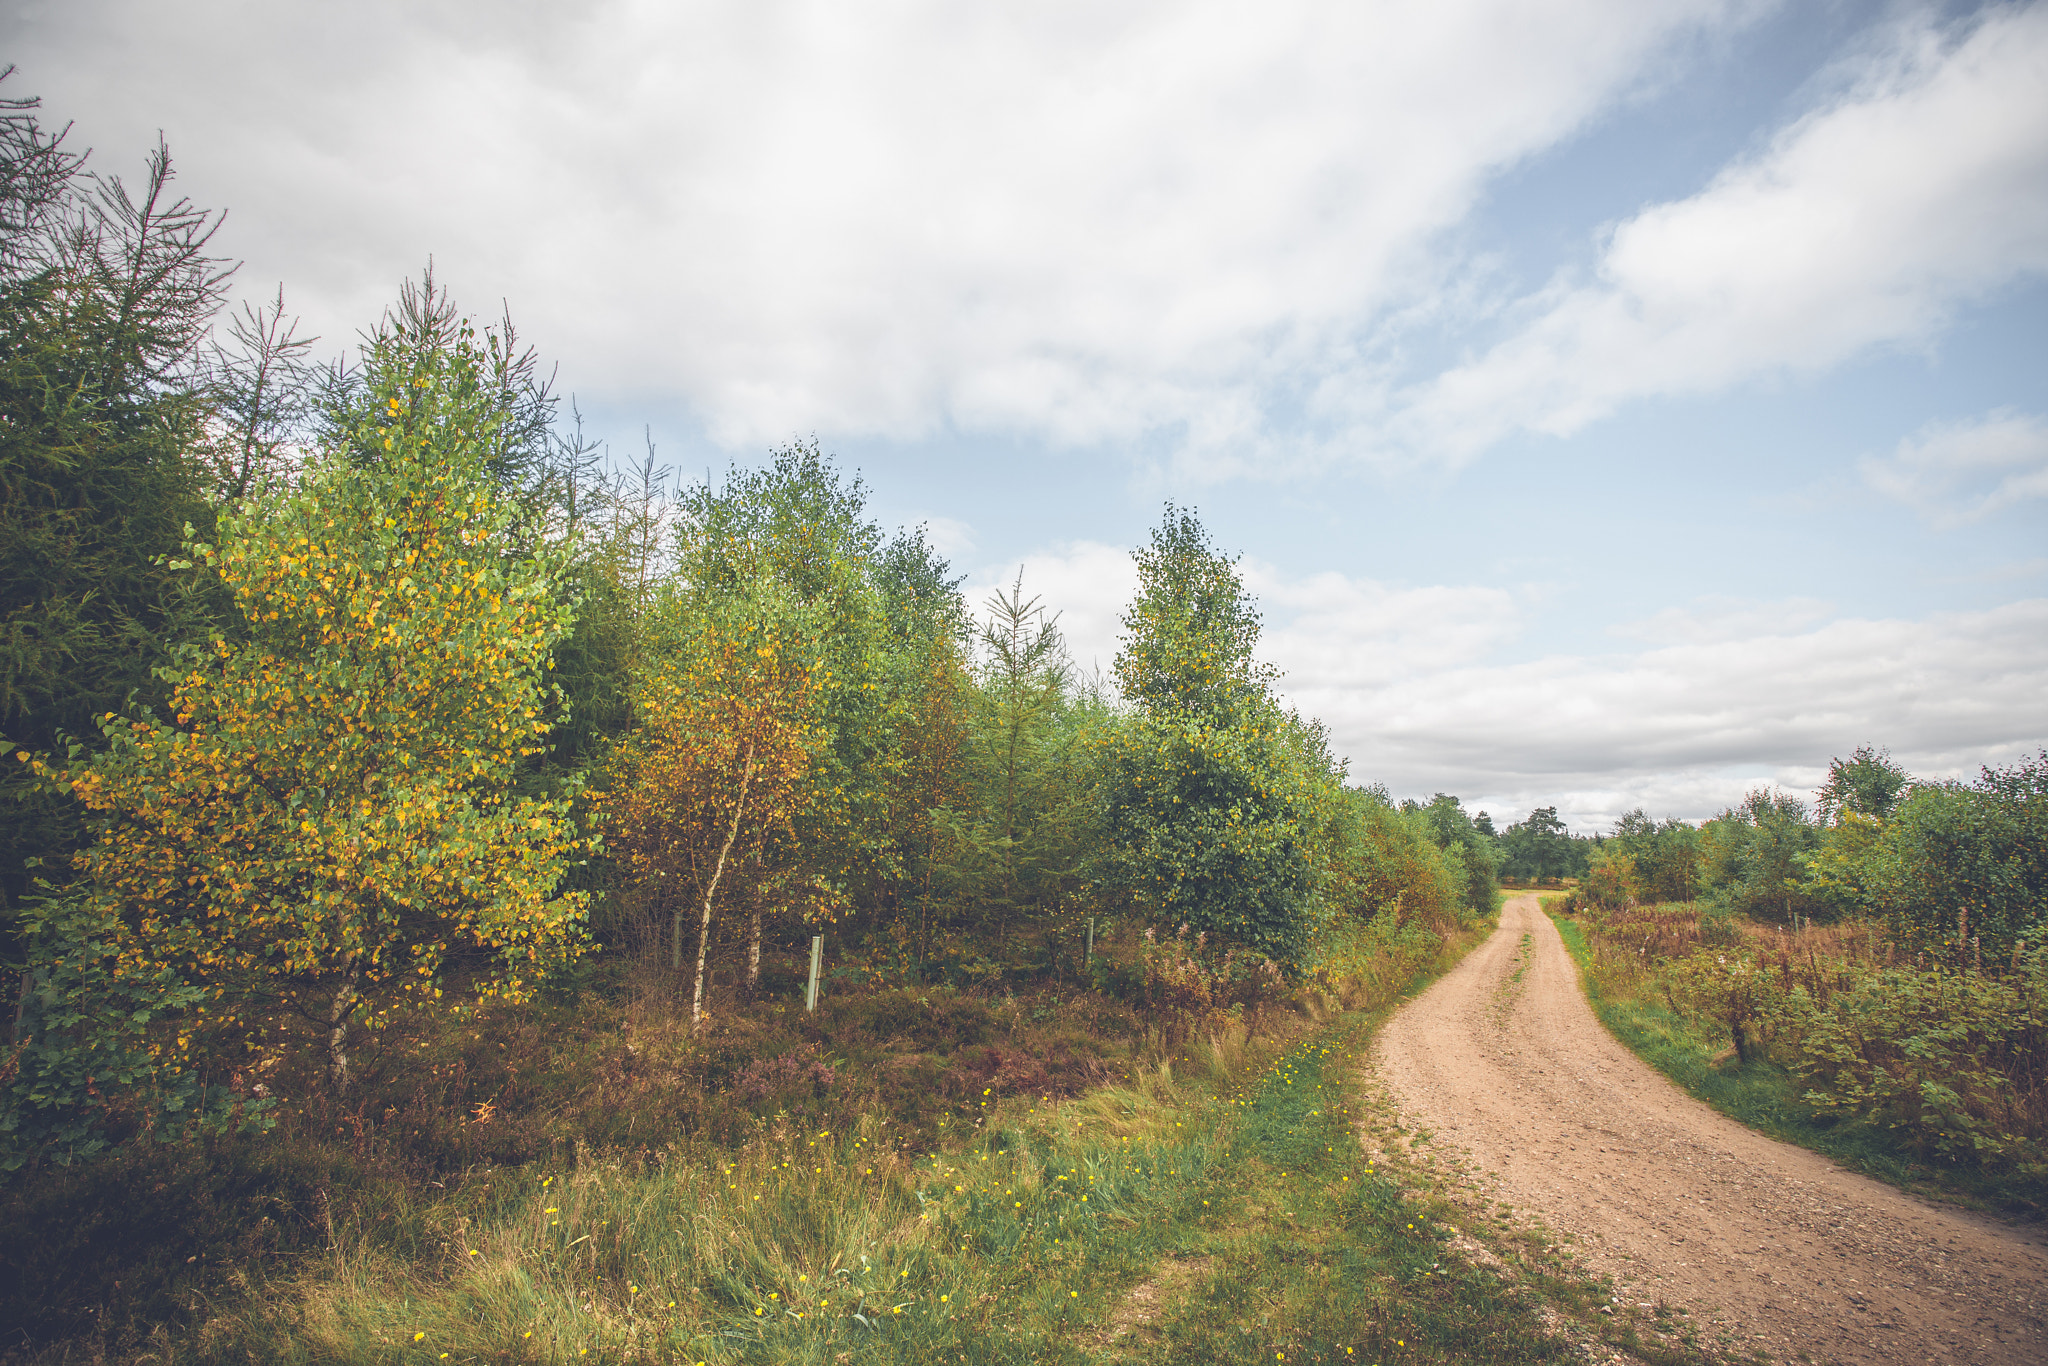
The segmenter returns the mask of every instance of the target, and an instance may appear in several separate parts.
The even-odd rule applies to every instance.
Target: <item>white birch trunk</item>
[[[335,994],[329,1013],[327,1046],[330,1084],[337,1093],[346,1088],[350,1081],[349,1062],[345,1049],[349,1017],[358,999],[355,968],[351,964]]]
[[[746,983],[747,994],[750,998],[758,993],[762,945],[763,915],[757,904],[752,915]]]
[[[754,772],[754,747],[750,742],[732,820],[706,888],[701,911],[694,992],[691,1013],[693,1028],[701,1026],[705,993],[709,929],[713,912],[715,894],[740,826],[748,791]]]

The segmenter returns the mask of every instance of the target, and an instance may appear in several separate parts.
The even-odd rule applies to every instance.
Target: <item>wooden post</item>
[[[817,998],[824,940],[822,934],[812,938],[809,979],[806,1000],[806,1012],[814,1012]]]

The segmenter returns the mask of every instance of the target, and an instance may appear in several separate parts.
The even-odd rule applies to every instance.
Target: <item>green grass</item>
[[[1349,1082],[1368,1036],[1367,1019],[1355,1015],[1307,1035],[1238,1086],[1212,1089],[1177,1081],[1170,1067],[1042,1114],[1014,1116],[965,1151],[913,1156],[893,1150],[878,1125],[845,1135],[787,1133],[738,1161],[640,1172],[602,1161],[558,1176],[521,1175],[444,1223],[446,1249],[426,1267],[399,1265],[343,1238],[334,1260],[276,1308],[250,1307],[179,1354],[185,1360],[424,1362],[1040,1362],[1542,1362],[1575,1357],[1575,1349],[1546,1332],[1529,1297],[1453,1254],[1443,1227],[1361,1152]],[[1131,1291],[1142,1283],[1159,1293],[1158,1313],[1141,1324],[1129,1314]],[[1597,1291],[1579,1284],[1565,1297],[1583,1313]]]
[[[1469,936],[1408,981],[1384,983],[1369,1009],[1291,1026],[1255,1044],[1230,1031],[1129,1070],[1123,1081],[1065,1100],[993,1096],[983,1124],[932,1148],[930,1129],[878,1113],[829,1129],[784,1115],[740,1147],[699,1143],[649,1155],[612,1149],[562,1153],[558,1162],[475,1169],[444,1192],[416,1191],[402,1209],[326,1203],[312,1256],[235,1260],[186,1290],[185,1313],[139,1341],[72,1339],[13,1359],[41,1362],[123,1359],[364,1363],[887,1362],[1535,1362],[1573,1357],[1577,1350],[1545,1329],[1539,1303],[1561,1310],[1583,1336],[1626,1332],[1593,1313],[1601,1288],[1508,1250],[1519,1271],[1507,1280],[1454,1254],[1444,1206],[1374,1167],[1358,1141],[1357,1061],[1390,1005],[1453,963]]]
[[[1552,918],[1577,965],[1590,1003],[1603,1025],[1625,1046],[1699,1100],[1731,1118],[1776,1139],[1823,1154],[1852,1169],[1914,1193],[1979,1207],[2038,1217],[2044,1208],[2039,1183],[1988,1172],[1933,1166],[1911,1152],[1902,1137],[1885,1128],[1816,1109],[1802,1100],[1804,1086],[1794,1074],[1768,1061],[1736,1062],[1726,1036],[1708,1037],[1661,1002],[1641,993],[1619,990],[1597,970],[1583,928],[1566,916]]]
[[[1155,1320],[1108,1342],[1099,1360],[1241,1362],[1534,1362],[1575,1358],[1576,1349],[1545,1331],[1528,1300],[1495,1274],[1470,1266],[1450,1250],[1442,1224],[1362,1155],[1347,1079],[1355,1070],[1369,1033],[1363,1021],[1352,1019],[1307,1039],[1276,1060],[1255,1089],[1231,1101],[1240,1108],[1227,1159],[1213,1169],[1211,1205],[1188,1227],[1173,1254],[1201,1267]]]
[[[589,1165],[577,1155],[604,1154],[640,1167],[714,1161],[709,1154],[758,1146],[775,1129],[849,1131],[865,1115],[887,1115],[892,1147],[923,1150],[975,1130],[995,1099],[1065,1097],[1128,1071],[1147,1045],[1145,1027],[1123,1004],[1091,992],[1039,993],[992,1000],[948,989],[869,991],[824,1000],[815,1015],[766,1002],[696,1035],[661,996],[640,996],[628,981],[566,1001],[461,1013],[415,1011],[362,1038],[355,1088],[337,1097],[320,1081],[315,1049],[280,1050],[262,1074],[282,1100],[275,1131],[165,1146],[129,1143],[94,1162],[38,1170],[0,1185],[0,1354],[80,1339],[118,1359],[155,1334],[184,1342],[190,1327],[215,1319],[253,1284],[273,1285],[306,1263],[332,1262],[338,1237],[363,1264],[429,1266],[446,1249],[446,1226],[503,1197],[524,1170],[542,1174]]]

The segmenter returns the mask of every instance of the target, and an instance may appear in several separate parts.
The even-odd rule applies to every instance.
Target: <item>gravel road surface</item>
[[[1685,1307],[1705,1341],[1777,1358],[1846,1363],[1961,1362],[2048,1364],[2048,1233],[1929,1204],[1810,1153],[1765,1137],[1696,1102],[1621,1046],[1599,1025],[1579,989],[1575,966],[1534,895],[1509,901],[1497,931],[1457,968],[1396,1014],[1379,1035],[1375,1064],[1405,1124],[1428,1134],[1441,1155],[1474,1163],[1494,1195],[1569,1237],[1586,1265],[1615,1279],[1624,1300]]]

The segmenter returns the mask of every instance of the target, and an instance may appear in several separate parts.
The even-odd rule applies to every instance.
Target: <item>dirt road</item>
[[[1745,1351],[1828,1363],[1957,1361],[2048,1364],[2048,1231],[2024,1230],[1924,1203],[1801,1149],[1767,1139],[1691,1099],[1613,1040],[1596,1021],[1577,984],[1575,967],[1535,896],[1509,901],[1496,934],[1431,989],[1401,1010],[1380,1033],[1376,1064],[1404,1122],[1430,1133],[1440,1155],[1471,1160],[1498,1199],[1571,1236],[1585,1263],[1616,1280],[1624,1300],[1686,1307],[1708,1345],[1725,1332]]]

